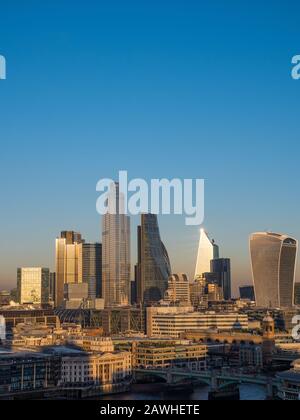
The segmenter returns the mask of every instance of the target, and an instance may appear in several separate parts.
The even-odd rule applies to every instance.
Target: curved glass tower
[[[157,302],[163,298],[168,285],[168,279],[171,273],[171,267],[169,257],[166,249],[161,239],[158,225],[157,216],[152,214],[143,214],[141,217],[141,225],[138,229],[138,248],[139,260],[137,270],[137,299],[139,304],[150,305],[153,303]]]
[[[296,261],[297,255],[298,241],[286,235],[274,233],[263,232],[252,234],[250,238],[250,251],[251,255],[253,279],[254,283],[256,299],[256,305],[260,307],[279,308],[289,308],[294,306],[294,295],[295,273]]]

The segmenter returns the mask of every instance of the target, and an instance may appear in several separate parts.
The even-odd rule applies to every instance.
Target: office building
[[[57,307],[61,306],[64,300],[64,284],[79,284],[83,282],[83,242],[81,234],[71,231],[63,231],[59,239],[56,240],[56,286],[55,290],[56,296],[55,303]]]
[[[34,396],[41,390],[53,388],[57,386],[60,374],[60,361],[48,355],[32,352],[26,353],[22,352],[12,353],[8,353],[1,354],[0,367],[0,397],[6,395],[9,399],[18,394],[22,396],[22,399],[29,398],[34,399]]]
[[[55,272],[51,272],[50,275],[50,302],[55,302],[56,292],[56,274]]]
[[[224,300],[223,288],[221,287],[216,283],[208,283],[206,287],[206,290],[208,302],[219,302]]]
[[[102,295],[102,244],[98,243],[89,244],[84,242],[83,247],[83,283],[86,283],[90,285],[90,292],[91,298],[100,298]]]
[[[194,281],[190,283],[189,288],[190,286],[190,297],[192,306],[196,309],[201,309],[199,308],[206,309],[208,306],[208,301],[207,297],[206,290],[207,283],[205,277],[201,276],[198,276]]]
[[[300,283],[295,283],[295,304],[296,306],[300,306]]]
[[[11,298],[11,293],[8,291],[1,291],[0,294],[0,306],[4,306],[9,305]]]
[[[168,278],[168,287],[166,293],[165,291],[165,296],[164,301],[172,304],[177,303],[187,306],[191,305],[190,294],[190,288],[188,276],[185,274],[174,274]]]
[[[6,338],[6,321],[4,317],[5,316],[0,315],[0,343],[2,342],[3,344],[3,342]]]
[[[196,344],[190,343],[185,340],[177,342],[168,340],[162,341],[155,341],[155,342],[144,340],[146,341],[137,341],[132,344],[131,349],[134,367],[138,367],[148,369],[154,368],[159,369],[177,368],[186,369],[193,371],[202,371],[206,369],[207,346],[202,344]]]
[[[147,308],[147,337],[178,338],[184,333],[188,331],[203,331],[213,329],[221,331],[231,331],[248,330],[248,318],[247,314],[229,313],[224,314],[211,312],[204,313],[200,312],[195,312],[192,307],[182,307],[151,307]]]
[[[243,286],[239,289],[240,291],[240,298],[243,300],[249,300],[252,302],[256,301],[255,300],[254,286]]]
[[[171,265],[167,251],[161,239],[158,224],[157,216],[152,214],[143,214],[141,217],[141,226],[138,227],[138,255],[137,278],[137,298],[138,304],[150,305],[163,299],[165,293],[168,285],[168,279],[171,274]]]
[[[215,244],[214,240],[210,240],[210,239],[204,229],[200,229],[200,237],[198,251],[196,267],[195,274],[195,278],[203,275],[203,273],[208,273],[211,269],[211,260],[218,259],[219,257],[219,247]]]
[[[260,307],[271,308],[288,308],[294,306],[294,294],[295,272],[298,243],[298,241],[286,235],[274,233],[264,232],[262,233],[254,233],[250,238],[250,247],[252,266],[253,279],[255,289],[256,305]]]
[[[19,268],[17,276],[18,292],[18,299],[20,304],[35,304],[40,305],[49,303],[50,285],[50,270],[47,268],[34,267],[32,268]]]
[[[222,289],[223,293],[224,300],[231,300],[232,295],[231,288],[231,263],[230,259],[226,258],[218,258],[220,259],[215,259],[211,261],[211,272],[216,274],[217,276],[217,282],[220,288]]]
[[[135,305],[137,302],[137,284],[136,279],[135,281],[131,281],[131,305]]]
[[[102,297],[104,298],[106,307],[123,306],[129,305],[131,301],[130,296],[131,278],[130,249],[130,218],[124,214],[124,198],[119,189],[119,184],[116,183],[111,186],[108,196],[108,213],[103,216],[102,233],[103,254],[102,257]]]

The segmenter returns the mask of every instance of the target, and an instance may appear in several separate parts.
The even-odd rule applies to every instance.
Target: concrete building
[[[29,268],[19,268],[17,273],[18,295],[18,300],[21,305],[26,304],[35,304],[40,305],[49,303],[50,289],[50,271],[48,268],[34,267]]]
[[[7,394],[11,398],[13,394],[28,394],[57,386],[60,373],[60,361],[42,353],[29,353],[20,352],[18,353],[7,353],[1,354],[0,363],[0,397]]]
[[[206,284],[207,286],[206,278],[203,276],[198,276],[194,281],[190,283],[189,288],[190,286],[190,298],[192,306],[196,309],[207,309],[208,305],[208,297],[206,293]]]
[[[5,290],[1,291],[0,292],[0,306],[4,306],[9,305],[11,298],[11,293],[8,291],[3,291]]]
[[[292,369],[288,371],[276,374],[280,384],[279,389],[278,397],[282,400],[291,401],[296,401],[300,400],[300,360],[296,360],[292,365]]]
[[[111,338],[95,336],[86,335],[82,335],[71,335],[67,340],[67,344],[77,347],[88,353],[113,353],[115,351],[113,342]]]
[[[139,342],[134,342],[131,349],[134,367],[149,368],[159,368],[166,369],[170,367],[187,368],[194,371],[202,371],[206,369],[207,346],[205,345],[186,343],[179,343],[167,341],[152,342],[150,341],[141,341]]]
[[[187,331],[203,331],[213,329],[222,331],[239,330],[248,330],[248,315],[234,313],[234,314],[226,313],[228,314],[214,313],[213,312],[205,313],[195,312],[192,307],[151,307],[147,309],[147,337],[166,337],[178,338]]]
[[[75,385],[94,386],[106,386],[108,391],[113,385],[124,381],[127,379],[129,380],[132,374],[132,367],[131,354],[126,352],[121,352],[119,353],[87,354],[64,356],[62,358],[62,371],[60,383],[61,386]]]
[[[168,278],[168,287],[166,293],[165,291],[165,296],[164,301],[170,303],[178,303],[186,306],[190,306],[191,302],[190,295],[190,288],[188,276],[185,274],[174,274]]]
[[[263,349],[261,345],[253,345],[249,344],[247,345],[243,344],[245,345],[239,345],[239,366],[244,367],[249,367],[262,368],[264,363],[263,362]]]
[[[294,306],[294,293],[295,273],[298,241],[286,235],[266,232],[252,234],[250,238],[250,247],[253,278],[255,290],[256,302],[257,306],[267,308],[289,308]]]

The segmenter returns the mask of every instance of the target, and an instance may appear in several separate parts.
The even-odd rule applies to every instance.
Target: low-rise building
[[[181,334],[187,331],[203,331],[213,329],[222,331],[239,330],[248,330],[248,316],[243,314],[233,313],[228,313],[224,314],[212,312],[203,313],[194,311],[193,307],[168,307],[153,307],[147,308],[147,337],[166,337],[179,338]]]
[[[171,366],[174,367],[187,368],[194,371],[202,371],[206,369],[207,345],[177,343],[169,341],[160,341],[156,342],[142,341],[133,343],[132,350],[133,363],[135,367],[150,368],[167,368]]]
[[[291,370],[276,374],[280,384],[279,387],[279,391],[278,395],[280,399],[285,400],[300,400],[300,360],[298,360],[293,363]]]
[[[132,364],[131,353],[126,352],[114,353],[92,354],[86,354],[62,356],[62,369],[60,385],[64,387],[87,386],[105,386],[109,387],[119,383],[128,379],[129,380],[132,374]]]
[[[239,366],[244,367],[249,367],[262,368],[263,366],[263,350],[261,345],[251,345],[247,344],[249,345],[240,345],[239,348]]]

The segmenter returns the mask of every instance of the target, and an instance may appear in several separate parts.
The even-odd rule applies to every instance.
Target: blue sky
[[[118,170],[127,169],[130,177],[155,178],[161,177],[202,178],[206,179],[206,210],[205,227],[221,246],[221,255],[232,258],[234,282],[245,284],[251,279],[248,251],[248,237],[251,232],[268,229],[288,233],[300,239],[299,184],[299,136],[300,82],[291,79],[291,57],[300,53],[299,1],[261,1],[252,0],[182,1],[67,1],[3,0],[1,4],[0,53],[6,56],[8,79],[0,82],[0,130],[1,218],[0,287],[14,287],[17,267],[37,265],[54,266],[54,240],[61,229],[75,229],[81,231],[87,240],[95,241],[100,239],[100,221],[95,209],[97,195],[95,188],[98,178],[118,176]],[[187,228],[180,217],[163,217],[160,221],[162,234],[173,262],[173,271],[194,272],[199,228]],[[133,226],[133,261],[135,252],[135,220]]]

